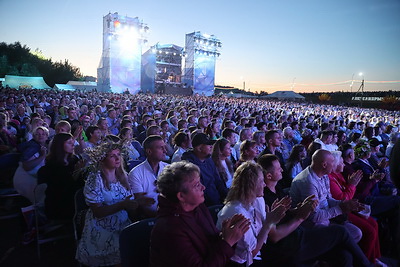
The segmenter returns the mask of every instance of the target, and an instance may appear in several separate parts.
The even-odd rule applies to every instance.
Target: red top
[[[328,176],[330,180],[330,191],[332,195],[333,198],[339,200],[348,200],[352,199],[355,193],[356,187],[353,185],[348,184],[341,173],[332,173],[328,175]]]

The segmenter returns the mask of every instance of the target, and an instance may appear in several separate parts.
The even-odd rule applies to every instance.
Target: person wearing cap
[[[207,135],[203,133],[198,133],[193,136],[192,143],[193,149],[186,152],[182,156],[182,160],[186,160],[196,165],[200,168],[200,175],[202,184],[205,186],[204,194],[205,200],[205,204],[209,206],[221,204],[225,198],[228,190],[224,182],[220,177],[217,170],[215,164],[211,158],[212,146],[214,143],[214,141],[209,139]]]

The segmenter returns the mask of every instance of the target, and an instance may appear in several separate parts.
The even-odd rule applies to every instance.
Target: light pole
[[[294,90],[296,77],[294,77],[292,81],[291,91],[292,90],[293,91]]]
[[[353,73],[350,86],[350,93],[352,93],[352,89],[354,81],[354,73]]]
[[[357,95],[360,91],[361,93],[360,107],[364,106],[363,105],[364,88],[364,77],[363,73],[360,72],[359,75],[360,76],[362,77],[362,81],[358,90],[356,94]]]

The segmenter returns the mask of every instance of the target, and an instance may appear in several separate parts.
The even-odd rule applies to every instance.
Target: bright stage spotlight
[[[146,31],[146,24],[144,24],[137,18],[132,18],[125,16],[121,16],[117,13],[109,14],[103,17],[103,51],[101,61],[98,70],[98,90],[101,92],[112,92],[119,93],[123,92],[128,88],[131,93],[136,93],[140,90],[141,64],[142,46],[146,41],[145,35],[140,30],[142,27]]]

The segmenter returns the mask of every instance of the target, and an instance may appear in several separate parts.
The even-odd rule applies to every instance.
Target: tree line
[[[4,77],[6,75],[12,75],[38,77],[43,77],[46,83],[51,87],[58,83],[64,84],[72,80],[81,80],[83,77],[78,67],[72,65],[68,60],[53,62],[51,58],[45,58],[38,49],[32,52],[30,48],[25,45],[22,46],[20,42],[9,44],[2,42],[0,44],[0,77]]]

